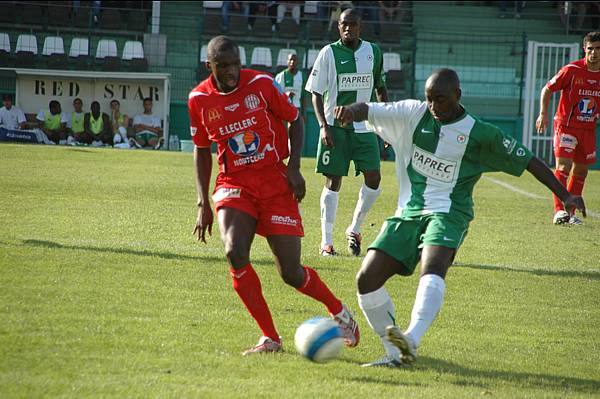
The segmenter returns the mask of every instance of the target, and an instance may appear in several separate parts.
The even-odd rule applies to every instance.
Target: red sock
[[[262,332],[263,336],[268,337],[280,343],[280,339],[276,329],[268,306],[263,295],[260,280],[258,276],[250,264],[238,269],[230,268],[230,274],[232,278],[233,287],[243,302],[249,312],[255,320]]]
[[[561,184],[565,187],[567,186],[567,180],[569,176],[568,174],[556,169],[554,172],[554,174]],[[554,209],[555,213],[560,210],[564,210],[564,205],[562,201],[555,195],[553,195],[554,205]]]
[[[585,180],[585,176],[573,175],[570,178],[568,186],[568,191],[573,195],[577,196],[581,196],[584,186]],[[573,215],[575,211],[576,210],[573,210]]]
[[[305,275],[304,281],[301,287],[296,290],[319,301],[325,305],[330,313],[334,315],[342,311],[343,307],[342,303],[330,290],[327,286],[320,278],[317,272],[313,269],[304,265]]]

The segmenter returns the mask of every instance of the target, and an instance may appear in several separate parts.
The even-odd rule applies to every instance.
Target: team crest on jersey
[[[245,97],[244,102],[245,105],[248,110],[253,110],[258,108],[260,104],[260,99],[254,94],[250,94]]]
[[[209,123],[222,119],[223,115],[221,113],[218,108],[212,108],[208,110],[208,121]]]
[[[466,136],[461,134],[457,136],[457,142],[460,144],[464,144],[466,141]]]
[[[581,115],[584,116],[588,117],[592,117],[596,109],[596,104],[595,100],[591,97],[584,97],[579,101],[578,108]]]
[[[248,157],[253,155],[257,152],[260,143],[260,139],[257,133],[253,131],[245,131],[234,136],[228,139],[228,145],[232,152],[239,156],[244,157]]]

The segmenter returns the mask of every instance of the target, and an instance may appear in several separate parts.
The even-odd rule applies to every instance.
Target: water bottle
[[[180,141],[178,135],[174,134],[169,136],[169,150],[172,151],[180,151]]]

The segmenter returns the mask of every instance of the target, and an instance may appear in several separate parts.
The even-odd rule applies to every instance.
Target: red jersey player
[[[284,281],[302,293],[322,302],[342,328],[346,346],[356,346],[359,341],[359,329],[347,308],[329,289],[314,269],[300,264],[301,244],[303,229],[298,203],[305,196],[305,183],[300,171],[300,159],[303,140],[303,123],[296,109],[270,76],[261,72],[241,68],[238,46],[226,36],[218,36],[209,41],[206,66],[213,73],[190,92],[188,102],[192,137],[195,144],[194,156],[198,204],[198,214],[194,232],[202,242],[206,242],[206,231],[211,234],[213,219],[208,193],[212,166],[211,141],[217,144],[219,171],[212,197],[215,204],[220,229],[234,289],[262,331],[262,336],[257,345],[247,350],[242,354],[277,352],[281,350],[281,341],[262,293],[260,280],[250,264],[250,248],[255,234],[265,236],[273,253],[278,271]],[[288,133],[283,121],[290,122]],[[287,165],[282,161],[289,157]]]
[[[541,91],[540,112],[536,122],[537,133],[541,133],[548,127],[548,117],[546,113],[552,92],[561,90],[561,95],[558,107],[554,118],[554,152],[556,159],[556,166],[555,175],[562,184],[567,187],[569,192],[576,196],[581,196],[589,165],[594,164],[596,160],[596,123],[600,113],[600,32],[590,32],[583,38],[583,46],[585,53],[585,58],[570,63],[562,67],[558,73],[549,81]],[[564,209],[563,203],[554,195],[554,206],[555,214],[553,220],[554,224],[582,224],[581,220],[574,215],[574,210],[570,213]]]

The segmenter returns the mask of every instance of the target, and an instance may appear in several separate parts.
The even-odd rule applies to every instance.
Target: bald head
[[[338,23],[343,20],[346,19],[351,19],[356,21],[360,21],[361,17],[357,9],[353,8],[348,8],[342,12],[338,20]]]
[[[349,8],[342,12],[338,20],[338,28],[341,40],[343,45],[352,49],[357,49],[360,41],[361,19],[360,15],[357,10],[353,8]]]
[[[434,71],[426,81],[426,87],[436,87],[437,89],[454,91],[460,89],[460,85],[459,78],[456,72],[451,69],[445,68]]]
[[[212,61],[216,60],[221,54],[226,53],[233,52],[239,56],[239,49],[237,45],[233,40],[226,36],[221,36],[214,37],[210,40],[207,46],[207,60]]]
[[[455,71],[450,69],[440,69],[431,74],[427,80],[425,86],[425,94],[427,105],[431,114],[434,118],[442,123],[449,123],[459,118],[465,112],[460,104],[461,92],[459,78]]]

